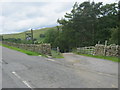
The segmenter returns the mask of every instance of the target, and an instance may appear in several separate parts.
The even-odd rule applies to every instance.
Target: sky
[[[24,31],[29,30],[32,28],[33,30],[48,27],[52,27],[58,25],[57,20],[59,18],[65,17],[64,16],[67,11],[69,13],[71,11],[72,7],[75,2],[81,3],[87,0],[1,0],[0,3],[0,34],[4,34],[19,33]],[[96,2],[103,2],[103,4],[118,2],[118,0],[93,0]],[[90,1],[92,0],[88,0]]]

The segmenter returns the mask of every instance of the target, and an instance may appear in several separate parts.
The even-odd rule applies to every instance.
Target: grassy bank
[[[48,27],[50,28],[45,28],[34,30],[33,31],[33,35],[35,39],[37,39],[38,42],[43,42],[44,40],[44,38],[40,37],[40,34],[45,34],[47,31],[52,30],[57,30],[57,28],[55,27]],[[5,39],[12,38],[17,38],[15,39],[20,38],[22,40],[26,39],[25,38],[25,33],[29,33],[31,32],[27,30],[27,31],[19,33],[9,34],[3,34],[3,38]]]
[[[94,55],[84,54],[73,52],[79,55],[81,55],[91,57],[102,59],[109,60],[115,62],[120,62],[120,58],[116,57],[108,56],[98,56]]]
[[[37,53],[38,52],[34,52],[26,50],[25,50],[18,48],[10,46],[4,44],[0,44],[3,46],[17,51],[24,53],[28,55],[35,56],[40,56],[38,55],[44,56],[45,56],[45,55]]]
[[[12,49],[26,54],[28,55],[35,56],[41,56],[48,57],[46,55],[35,52],[30,51],[21,49],[19,48],[14,47],[3,44],[0,43],[0,45],[4,46],[4,47]],[[51,52],[52,56],[52,58],[63,58],[62,54],[58,52],[52,50]]]
[[[64,58],[62,54],[59,52],[52,50],[51,53],[53,58]]]

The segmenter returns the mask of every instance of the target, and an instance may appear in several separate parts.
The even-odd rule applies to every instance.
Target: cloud
[[[13,3],[2,3],[2,14],[1,19],[2,17],[2,23],[1,25],[3,30],[2,33],[13,33],[21,31],[24,31],[28,29],[29,28],[39,28],[37,27],[41,28],[42,27],[53,26],[57,25],[56,20],[57,22],[57,19],[61,17],[66,13],[64,12],[68,12],[72,6],[72,3],[62,3],[64,2],[59,3],[43,2],[36,3],[26,2],[16,3],[17,2]]]
[[[55,0],[1,0],[1,2],[78,2],[89,1],[87,0],[59,0],[61,1]],[[102,2],[107,3],[118,2],[120,0],[94,0],[96,2]],[[92,1],[94,1],[92,0],[90,0]]]
[[[70,11],[72,7],[75,2],[76,1],[78,1],[80,3],[84,1],[76,0],[62,0],[59,3],[58,0],[33,0],[29,0],[29,3],[28,0],[2,0],[0,4],[0,27],[2,27],[0,31],[0,33],[5,33],[3,34],[10,33],[16,33],[28,30],[29,28],[33,28],[35,29],[45,27],[53,26],[57,25],[57,19],[62,17],[64,16],[66,12],[70,12]],[[104,0],[105,3],[110,3],[115,2],[115,0]],[[97,0],[96,0],[97,3],[99,1]],[[102,1],[103,0],[98,0],[100,1]]]

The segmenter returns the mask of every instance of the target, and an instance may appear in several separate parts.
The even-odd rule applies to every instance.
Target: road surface
[[[2,47],[0,47],[0,90],[2,89]]]
[[[118,68],[118,64],[110,61],[104,62],[107,66],[104,66],[103,62],[104,60],[96,59],[82,56],[78,56],[70,54],[63,54],[65,55],[65,59],[54,59],[46,58],[39,56],[29,56],[23,53],[16,51],[3,47],[2,48],[2,88],[117,88],[118,86],[118,71],[117,73]],[[103,65],[98,65],[98,68],[95,62],[94,64],[93,61],[98,62]],[[90,64],[90,61],[88,64],[88,60],[90,60],[93,59],[93,60]],[[75,63],[73,63],[72,58],[74,61],[75,57],[76,59]],[[83,60],[79,62],[78,58],[81,59]]]

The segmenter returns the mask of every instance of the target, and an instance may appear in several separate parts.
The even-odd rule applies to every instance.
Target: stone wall
[[[4,44],[15,47],[27,50],[35,52],[42,54],[51,55],[51,45],[49,44],[19,44],[17,43],[5,42],[6,41],[2,42]]]
[[[111,56],[120,57],[120,46],[118,45],[110,45],[108,46],[100,44],[96,44],[95,46],[83,47],[77,48],[77,53],[86,54],[96,55],[103,56]]]
[[[95,47],[94,54],[96,55],[109,56],[115,56],[119,57],[120,55],[120,46],[116,45],[111,45],[107,46],[99,44],[96,44]]]

